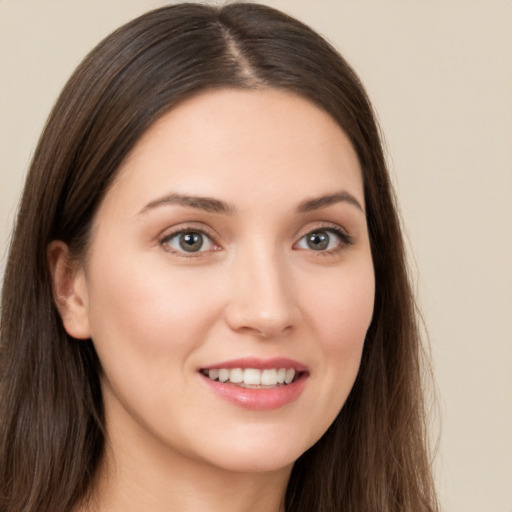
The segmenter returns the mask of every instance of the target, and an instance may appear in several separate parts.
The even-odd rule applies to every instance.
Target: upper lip
[[[200,368],[203,370],[216,369],[222,369],[220,368],[229,369],[237,368],[272,369],[278,368],[294,369],[299,372],[304,372],[308,371],[307,366],[293,359],[283,357],[279,357],[266,359],[254,357],[246,357],[244,358],[234,359],[227,361],[223,361]]]

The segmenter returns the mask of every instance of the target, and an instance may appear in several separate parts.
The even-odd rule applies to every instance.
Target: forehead
[[[252,90],[220,89],[205,92],[183,102],[163,116],[146,131],[121,167],[115,185],[109,194],[129,194],[131,203],[138,204],[152,200],[157,193],[174,192],[219,197],[227,201],[237,203],[244,197],[248,205],[251,196],[258,196],[261,203],[266,197],[270,205],[281,195],[281,200],[318,195],[347,188],[364,203],[361,171],[357,156],[349,140],[335,120],[311,102],[290,92],[273,89]]]

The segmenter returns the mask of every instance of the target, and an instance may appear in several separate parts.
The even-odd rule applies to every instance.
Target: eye
[[[321,251],[325,252],[336,251],[336,249],[340,249],[347,245],[351,245],[351,238],[340,230],[330,228],[328,229],[318,229],[308,233],[300,239],[296,246],[299,249],[306,249],[320,252]]]
[[[176,252],[192,254],[211,250],[215,247],[213,241],[204,233],[200,231],[190,230],[184,230],[174,233],[164,238],[161,243]]]

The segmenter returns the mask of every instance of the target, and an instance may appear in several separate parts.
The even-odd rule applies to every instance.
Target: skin
[[[103,367],[102,383],[108,436],[107,449],[94,493],[98,510],[121,511],[280,511],[293,462],[321,437],[343,406],[357,375],[365,335],[373,315],[374,277],[365,213],[361,170],[353,147],[332,118],[307,100],[287,92],[265,89],[256,91],[219,90],[202,93],[167,113],[145,133],[123,165],[95,216],[89,249],[84,259],[74,264],[65,243],[53,241],[49,253],[56,297],[67,332],[78,339],[92,338]],[[273,410],[258,411],[242,408],[214,394],[198,370],[222,361],[251,356],[260,358],[287,357],[307,365],[308,373],[303,391],[295,401]],[[195,204],[176,204],[168,199],[174,194],[212,198],[228,206],[228,212],[207,211]],[[190,254],[180,249],[178,231],[184,230],[206,232],[201,250]],[[311,232],[327,234],[330,241],[327,249],[313,250],[304,236]],[[311,199],[332,197],[315,206]]]

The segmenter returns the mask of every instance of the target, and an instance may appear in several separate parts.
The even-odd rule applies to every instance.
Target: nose
[[[290,331],[296,326],[300,316],[295,293],[293,279],[285,261],[272,251],[267,251],[248,255],[241,255],[236,264],[230,273],[230,299],[225,312],[226,320],[231,329],[235,331],[265,338],[272,338]]]

